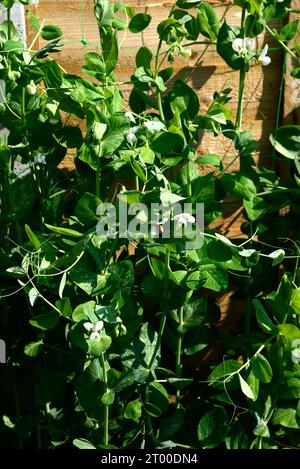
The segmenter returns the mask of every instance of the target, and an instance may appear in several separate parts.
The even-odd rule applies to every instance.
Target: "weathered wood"
[[[79,73],[84,61],[84,51],[96,50],[98,43],[98,30],[93,11],[94,0],[69,0],[59,3],[55,0],[40,0],[39,6],[36,10],[39,17],[47,22],[62,27],[64,45],[62,53],[57,55],[61,65],[71,73]],[[246,128],[253,131],[253,137],[261,141],[261,146],[259,154],[262,164],[267,164],[271,150],[269,142],[269,134],[275,124],[276,114],[276,102],[278,98],[280,83],[280,74],[282,55],[277,52],[273,52],[271,65],[265,68],[258,65],[253,65],[248,76],[245,97],[245,104],[244,120]],[[201,110],[204,113],[211,103],[214,91],[221,90],[224,86],[233,88],[233,98],[229,105],[235,115],[237,104],[238,82],[238,73],[230,70],[216,52],[214,46],[193,45],[193,56],[189,59],[178,58],[174,65],[177,77],[190,76],[189,82],[200,96]],[[133,1],[126,2],[135,7],[137,12],[148,12],[152,17],[151,25],[142,34],[120,33],[120,37],[122,44],[119,63],[117,69],[117,79],[126,82],[135,69],[134,59],[135,53],[143,44],[150,48],[155,48],[157,44],[157,36],[156,29],[159,22],[167,17],[172,2],[163,2],[147,0]],[[199,153],[216,153],[229,160],[232,156],[232,149],[228,140],[205,134],[202,139]],[[210,1],[221,18],[226,17],[231,24],[240,24],[240,9],[231,2]],[[275,44],[272,38],[268,34],[259,36],[258,47],[262,46],[264,42],[268,42],[271,47]],[[123,90],[125,97],[129,96],[130,88],[124,85]],[[83,40],[87,42],[86,46],[79,41]]]
[[[64,46],[62,52],[56,56],[62,66],[71,73],[79,74],[84,61],[84,52],[98,50],[98,30],[93,11],[94,0],[69,0],[59,3],[55,0],[41,0],[36,11],[40,19],[44,19],[46,23],[62,27]],[[266,68],[253,64],[248,75],[245,93],[244,128],[251,131],[254,138],[260,141],[260,149],[255,158],[261,165],[268,166],[271,161],[272,149],[269,142],[269,135],[274,128],[276,120],[276,112],[280,86],[282,62],[282,54],[277,51],[271,52],[272,63]],[[200,99],[201,113],[205,113],[212,101],[214,92],[226,87],[232,87],[232,99],[229,105],[234,117],[237,109],[239,73],[231,70],[217,53],[214,46],[195,45],[190,59],[178,57],[174,64],[176,78],[188,78],[188,83],[195,89]],[[120,33],[120,39],[122,44],[116,77],[121,82],[127,81],[135,69],[135,54],[142,45],[156,49],[158,38],[156,29],[159,22],[166,18],[173,2],[162,2],[151,0],[128,0],[128,4],[135,7],[137,12],[148,12],[152,17],[151,25],[141,34]],[[217,137],[205,132],[198,150],[199,154],[215,153],[223,157],[223,163],[227,166],[235,158],[235,152],[231,142],[222,136]],[[241,233],[239,228],[242,221],[240,204],[228,203],[224,215],[213,223],[213,228],[222,229],[230,237],[240,237]],[[211,3],[220,17],[227,19],[229,23],[239,25],[241,9],[228,0],[224,2],[212,0]],[[260,49],[267,42],[272,48],[278,45],[268,33],[259,36],[257,44]],[[121,86],[126,99],[129,95],[131,86]],[[63,163],[69,168],[72,163],[72,153]],[[238,171],[238,160],[229,169]],[[42,40],[36,47],[43,46]],[[270,26],[276,26],[276,22]],[[82,39],[87,43],[82,43]]]
[[[294,123],[300,124],[300,79],[295,78],[291,76],[291,72],[297,64],[298,67],[300,65],[288,54],[287,59],[286,73],[285,80],[284,109],[284,124],[290,124]],[[300,10],[300,0],[293,0],[291,4],[291,9]],[[298,29],[298,33],[295,39],[290,42],[289,46],[293,47],[294,42],[300,44],[300,29]],[[290,21],[300,18],[299,13],[290,13]]]

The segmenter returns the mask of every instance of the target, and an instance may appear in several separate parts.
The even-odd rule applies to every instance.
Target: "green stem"
[[[169,278],[170,251],[166,248],[165,261],[165,269],[166,273],[165,276],[164,289],[164,293],[163,297],[164,299],[163,308],[163,312],[161,318],[159,329],[156,342],[155,347],[148,366],[149,371],[151,371],[158,352],[161,345],[161,342],[166,323],[166,321],[168,310],[167,294],[168,290]],[[151,417],[146,411],[145,416],[145,421],[147,425],[150,437],[155,444],[157,443],[157,439],[154,433]],[[147,385],[145,391],[145,403],[147,403],[149,398],[149,385]]]
[[[101,170],[101,159],[99,155],[97,157],[96,180],[96,182],[95,191],[96,197],[100,198],[100,188]]]
[[[7,26],[8,40],[12,39],[11,38],[11,8],[8,8],[7,11]]]
[[[300,62],[300,60],[297,56],[282,40],[278,38],[276,31],[275,33],[265,22],[265,27],[268,32],[279,42],[285,51],[289,53],[296,61]]]
[[[238,104],[236,122],[236,129],[237,133],[240,133],[242,128],[243,108],[244,92],[245,86],[245,82],[246,74],[245,67],[244,65],[240,72],[239,87]]]
[[[161,63],[163,62],[159,63],[159,59],[163,40],[164,39],[160,38],[157,49],[155,58],[154,79],[156,80],[158,76],[160,67],[163,64]],[[165,118],[163,109],[162,104],[161,93],[158,89],[157,96],[157,100],[158,108],[160,115],[162,121],[165,122]],[[170,18],[176,5],[176,3],[174,3],[169,13],[168,18]]]
[[[181,331],[180,333],[179,331],[177,339],[176,354],[176,376],[179,380],[180,379],[182,375],[182,350],[184,335]],[[179,326],[181,329],[184,323],[183,311],[184,313],[183,305],[180,309],[179,314]],[[176,392],[176,404],[177,408],[179,407],[180,403],[180,399],[181,395],[180,390],[179,388]]]
[[[139,191],[139,178],[136,174],[135,178],[135,182],[136,190]]]
[[[148,367],[149,370],[151,370],[159,349],[160,348],[162,336],[164,331],[168,310],[168,306],[167,297],[169,281],[169,272],[170,256],[170,252],[167,248],[166,250],[165,259],[165,269],[164,294],[163,296],[164,300],[163,313],[161,319],[155,347],[151,358]]]
[[[192,195],[191,176],[191,161],[188,161],[187,164],[187,191],[188,197],[191,197]]]
[[[105,404],[104,405],[103,426],[104,430],[104,434],[103,441],[104,445],[108,445],[109,437],[109,405]],[[104,353],[101,353],[100,358],[101,365],[103,372],[104,392],[106,393],[108,390],[108,386],[107,373],[105,360]]]
[[[240,133],[242,126],[243,107],[244,91],[245,85],[246,71],[245,64],[244,64],[240,71],[239,86],[238,104],[236,120],[236,129],[237,133]],[[241,38],[245,38],[245,25],[246,9],[244,4],[243,3],[242,14],[241,23],[240,34]]]

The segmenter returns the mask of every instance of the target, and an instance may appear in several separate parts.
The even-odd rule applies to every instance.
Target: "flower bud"
[[[37,88],[33,80],[31,80],[29,84],[30,85],[27,85],[26,89],[28,94],[33,95],[35,95],[37,91]]]

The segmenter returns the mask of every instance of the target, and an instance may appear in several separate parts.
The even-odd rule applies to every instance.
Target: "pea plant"
[[[234,1],[241,9],[240,28],[220,19],[211,5],[205,1],[176,0],[167,18],[157,25],[157,50],[142,46],[136,55],[129,100],[125,102],[116,74],[120,45],[127,31],[138,35],[151,25],[151,16],[124,4],[94,0],[95,14],[99,29],[99,49],[85,54],[81,77],[70,74],[51,56],[63,48],[62,32],[57,26],[47,25],[29,11],[29,19],[36,35],[31,45],[24,45],[10,18],[14,0],[0,1],[7,10],[7,20],[0,25],[0,69],[1,89],[0,120],[4,128],[0,148],[0,184],[1,336],[6,342],[8,357],[1,389],[1,436],[5,446],[25,448],[201,448],[246,449],[299,448],[300,402],[300,270],[299,265],[300,125],[280,126],[280,101],[276,127],[270,137],[274,150],[267,167],[257,166],[253,156],[260,146],[243,124],[244,94],[251,65],[269,66],[273,51],[266,44],[258,49],[256,37],[265,31],[275,39],[284,56],[291,54],[295,62],[294,77],[299,77],[300,46],[293,43],[299,21],[287,22],[291,1]],[[231,109],[232,89],[227,87],[215,91],[208,110],[203,113],[198,96],[186,80],[175,79],[173,64],[178,55],[189,58],[203,44],[214,48],[229,66],[240,74],[236,117]],[[229,194],[243,205],[244,215],[240,239],[230,240],[210,225],[222,214]],[[232,161],[225,167],[219,155],[199,153],[200,135],[203,131],[232,141]],[[233,328],[224,327],[218,301],[222,293],[233,290],[240,301],[240,313]],[[75,168],[67,172],[58,168],[66,154],[74,154]],[[288,183],[280,175],[278,165],[289,161],[291,177]],[[37,51],[37,38],[41,37],[45,45]],[[232,163],[239,163],[239,171],[232,171]],[[33,0],[21,1],[24,5],[37,4]]]

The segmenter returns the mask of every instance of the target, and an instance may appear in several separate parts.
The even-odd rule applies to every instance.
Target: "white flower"
[[[132,123],[135,123],[136,121],[132,113],[130,112],[125,112],[125,116],[129,118]]]
[[[28,0],[28,5],[38,5],[39,4],[39,0]]]
[[[29,84],[30,85],[27,85],[26,89],[28,93],[28,94],[33,95],[35,95],[37,91],[37,88],[33,80],[31,80]]]
[[[45,155],[44,155],[40,153],[38,154],[34,157],[34,163],[39,164],[46,164],[46,159]]]
[[[146,127],[146,129],[152,133],[158,132],[164,129],[165,127],[165,126],[162,122],[158,120],[153,120],[155,121],[145,121],[144,123],[144,127]]]
[[[90,322],[85,322],[83,325],[86,330],[90,333],[90,339],[93,340],[100,340],[100,336],[99,331],[101,331],[103,329],[104,325],[103,321],[99,321],[95,324],[94,324]]]
[[[241,57],[247,57],[250,52],[254,51],[255,47],[255,44],[253,39],[249,38],[237,38],[233,41],[232,46],[233,50],[238,53]]]
[[[182,57],[186,58],[190,58],[192,54],[192,50],[188,48],[185,48],[181,47],[179,51],[179,53]]]
[[[183,214],[178,214],[173,217],[172,220],[175,221],[178,227],[184,226],[186,227],[188,223],[194,223],[195,221],[195,217],[188,213],[181,213]]]
[[[266,44],[260,54],[258,58],[258,62],[265,66],[269,65],[271,62],[271,58],[268,56],[267,55],[269,46]]]
[[[128,142],[131,143],[137,141],[137,138],[135,134],[136,134],[138,130],[138,126],[133,126],[135,127],[132,127],[126,131],[125,130],[124,135]]]

